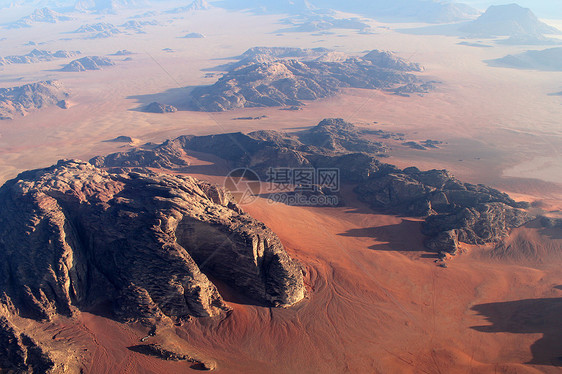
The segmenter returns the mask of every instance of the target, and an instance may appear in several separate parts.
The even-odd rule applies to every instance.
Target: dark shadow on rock
[[[484,316],[491,325],[481,326],[473,326],[472,329],[482,332],[490,333],[543,334],[543,337],[530,346],[533,357],[527,364],[548,365],[562,367],[562,298],[541,298],[539,299],[527,299],[515,301],[491,303],[475,305],[471,309]]]
[[[558,227],[555,227],[551,228],[545,228],[541,230],[540,229],[540,234],[548,237],[549,239],[554,240],[558,240],[562,239],[562,228]]]
[[[401,223],[393,225],[356,229],[352,229],[338,235],[342,236],[371,238],[377,241],[383,242],[383,244],[378,244],[368,247],[373,250],[392,251],[415,252],[421,251],[428,252],[423,246],[423,236],[421,233],[421,222],[407,219],[402,219]]]
[[[562,290],[562,285],[557,285],[559,286],[555,286],[554,288],[560,290]]]

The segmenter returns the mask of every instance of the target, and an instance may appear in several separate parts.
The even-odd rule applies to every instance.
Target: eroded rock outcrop
[[[290,306],[305,297],[301,267],[289,258],[277,236],[263,224],[243,213],[224,190],[193,178],[145,172],[108,173],[82,161],[62,161],[49,168],[25,172],[5,184],[0,190],[0,292],[4,292],[23,316],[46,321],[56,314],[71,316],[78,312],[110,301],[114,314],[124,320],[159,317],[216,316],[229,309],[207,274],[226,283],[250,300],[268,306]]]
[[[252,50],[242,55],[241,61],[211,86],[196,88],[192,93],[192,103],[195,109],[205,111],[223,111],[236,108],[302,105],[302,100],[314,100],[332,95],[344,88],[386,89],[405,84],[420,84],[420,79],[410,72],[422,71],[421,66],[402,59],[388,52],[374,50],[361,57],[350,57],[344,60],[322,59],[306,60],[315,50],[283,49],[272,49],[262,48]],[[284,56],[298,56],[299,54],[304,57],[287,59]]]
[[[436,170],[422,171],[412,167],[403,170],[387,167],[374,173],[356,188],[359,198],[375,208],[412,216],[427,217],[423,225],[423,233],[429,237],[425,244],[429,249],[455,254],[458,249],[458,241],[473,244],[481,244],[497,242],[506,237],[510,229],[521,226],[533,218],[523,210],[528,204],[516,202],[506,194],[489,187],[461,182],[445,170]]]
[[[34,49],[32,51],[24,55],[15,55],[0,57],[0,65],[17,64],[28,64],[47,61],[51,61],[58,58],[65,58],[74,57],[79,55],[82,53],[79,51],[71,51],[59,50],[55,52],[48,51],[44,50]]]
[[[177,108],[171,105],[159,103],[157,102],[153,102],[149,104],[143,109],[143,111],[151,113],[170,113],[177,112]]]
[[[344,178],[348,177],[352,180],[357,180],[356,175],[348,172],[355,169],[359,175],[368,175],[372,163],[378,163],[373,157],[365,154],[379,154],[388,152],[389,148],[382,143],[363,139],[361,129],[341,119],[326,119],[309,129],[289,134],[283,132],[268,130],[255,131],[247,134],[239,133],[220,134],[204,136],[185,135],[165,142],[155,147],[136,148],[127,152],[121,152],[93,158],[90,162],[99,167],[149,167],[175,169],[182,169],[190,165],[185,156],[186,152],[192,151],[212,154],[229,161],[233,167],[249,167],[264,177],[271,167],[327,167],[331,164],[341,166]],[[356,152],[355,156],[341,157]]]
[[[115,65],[109,58],[97,56],[88,56],[73,61],[63,67],[60,71],[73,72],[79,72],[91,70],[100,70],[104,67],[111,66]]]
[[[243,167],[250,168],[265,179],[270,168],[338,168],[340,182],[356,184],[355,191],[360,199],[376,209],[395,214],[425,218],[423,233],[428,236],[426,247],[432,251],[454,253],[459,249],[459,242],[482,244],[501,241],[513,228],[522,225],[533,218],[524,211],[528,204],[516,202],[506,194],[487,186],[464,183],[445,170],[421,171],[413,166],[402,170],[393,165],[381,162],[378,156],[389,149],[384,144],[367,140],[363,134],[379,134],[375,131],[363,130],[341,119],[327,119],[309,129],[288,134],[276,131],[257,131],[247,134],[238,133],[203,136],[182,136],[151,148],[141,148],[94,158],[89,162],[101,167],[161,167],[180,170],[189,167],[185,152],[193,151],[212,154],[230,162],[232,167]],[[435,147],[438,141],[426,140],[423,148]]]
[[[10,373],[51,373],[54,366],[53,362],[47,353],[40,347],[36,343],[33,339],[24,333],[19,332],[15,326],[4,316],[0,316],[0,371]]]
[[[70,92],[66,89],[62,83],[57,81],[44,81],[11,88],[0,88],[0,120],[12,119],[19,116],[24,116],[30,112],[39,109],[45,108],[49,106],[55,105],[66,99],[70,96]]]

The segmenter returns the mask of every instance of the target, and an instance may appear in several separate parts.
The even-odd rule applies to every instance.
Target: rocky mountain
[[[489,60],[486,61],[489,65],[499,67],[507,67],[521,69],[529,69],[545,71],[562,71],[562,47],[556,47],[543,50],[531,50],[521,53],[513,55],[508,55],[499,59]]]
[[[543,34],[561,34],[559,30],[540,21],[530,9],[522,7],[516,4],[490,6],[479,18],[460,28],[461,31],[480,37],[511,36],[520,37],[527,36],[525,37],[539,36]]]
[[[13,64],[25,64],[49,61],[60,58],[67,58],[76,57],[82,53],[79,51],[67,51],[61,50],[54,52],[47,51],[43,50],[33,49],[32,51],[24,55],[19,55],[0,57],[0,66],[4,65]]]
[[[264,177],[270,167],[281,167],[285,166],[298,167],[315,165],[317,161],[323,162],[322,157],[333,157],[354,152],[365,152],[371,154],[379,154],[388,152],[389,148],[382,143],[369,141],[363,138],[361,130],[350,124],[340,119],[329,119],[321,121],[317,126],[310,129],[290,134],[274,131],[257,131],[246,134],[236,133],[201,136],[186,135],[163,143],[159,146],[147,148],[137,148],[127,152],[116,153],[105,156],[98,156],[89,161],[94,165],[100,167],[149,167],[175,169],[185,168],[190,164],[183,159],[185,152],[193,151],[212,154],[229,161],[233,167],[250,167]]]
[[[445,170],[430,170],[424,172],[412,167],[401,170],[386,166],[380,170],[373,173],[355,189],[359,198],[376,208],[413,216],[426,217],[422,230],[429,238],[425,244],[429,249],[456,254],[459,241],[471,244],[482,244],[499,241],[508,235],[510,228],[518,227],[532,219],[522,208],[528,208],[527,204],[516,202],[507,195],[489,187],[461,182]]]
[[[41,9],[36,9],[33,13],[28,16],[24,17],[17,21],[7,25],[8,28],[14,28],[31,27],[35,23],[55,23],[64,21],[68,21],[72,19],[71,17],[65,16],[52,10],[48,8],[43,8]]]
[[[143,109],[145,112],[156,113],[172,113],[177,111],[177,108],[171,105],[158,103],[159,102],[152,102]]]
[[[0,120],[12,119],[18,116],[24,116],[32,111],[61,103],[70,96],[69,92],[59,81],[45,81],[41,82],[28,84],[22,86],[7,88],[0,88]]]
[[[49,320],[56,314],[70,316],[96,306],[111,305],[109,312],[121,320],[131,320],[219,316],[230,309],[208,276],[226,283],[243,297],[261,305],[288,307],[304,298],[302,269],[286,253],[279,239],[271,230],[242,211],[220,187],[188,177],[152,173],[145,170],[106,172],[86,162],[67,160],[48,168],[24,172],[0,188],[0,294],[4,295],[4,302],[14,306],[20,315],[40,320]]]
[[[392,88],[400,85],[421,83],[420,79],[410,72],[418,72],[423,69],[420,65],[406,61],[388,52],[374,50],[361,57],[353,57],[337,61],[318,58],[312,61],[305,58],[297,59],[287,59],[283,57],[299,54],[309,56],[311,50],[289,49],[269,49],[264,48],[247,51],[241,57],[241,63],[237,64],[212,86],[195,88],[192,93],[192,104],[195,109],[206,111],[223,111],[235,108],[302,105],[302,100],[313,100],[333,95],[344,87],[373,89]]]
[[[310,129],[289,134],[273,131],[258,131],[247,134],[238,133],[203,136],[183,136],[151,148],[141,148],[94,158],[89,162],[99,167],[150,167],[189,170],[189,163],[185,158],[185,153],[192,151],[212,154],[230,162],[232,167],[249,167],[264,179],[271,168],[287,167],[294,168],[338,168],[341,182],[355,184],[358,197],[376,210],[409,216],[425,218],[423,232],[427,236],[426,247],[433,251],[455,254],[459,248],[459,243],[482,244],[502,241],[512,228],[520,226],[534,218],[524,211],[528,204],[516,202],[507,195],[489,187],[461,182],[445,170],[421,171],[413,167],[402,170],[392,165],[380,162],[376,155],[388,151],[388,147],[380,143],[374,143],[364,138],[365,131],[340,119],[327,119]]]
[[[193,2],[186,6],[173,8],[165,12],[165,13],[172,14],[182,13],[196,11],[201,10],[205,10],[210,9],[211,6],[209,4],[206,0],[194,0]]]
[[[104,67],[111,66],[115,65],[109,58],[97,56],[88,56],[73,61],[63,67],[60,71],[73,72],[78,72],[92,70],[100,70]]]
[[[99,13],[115,13],[121,9],[135,8],[148,5],[148,2],[144,0],[77,0],[74,6],[75,9],[81,11],[87,11]]]
[[[315,14],[303,16],[301,15],[291,17],[284,20],[284,23],[289,24],[289,27],[280,29],[278,32],[311,32],[326,31],[334,29],[344,29],[359,30],[363,32],[370,30],[370,25],[357,18],[338,18],[328,14],[321,14]]]
[[[203,34],[194,32],[192,32],[187,34],[182,38],[192,39],[196,39],[205,38],[205,36]]]
[[[85,33],[94,33],[98,32],[112,34],[119,34],[121,31],[114,25],[110,23],[104,22],[100,22],[98,23],[90,24],[86,24],[79,27],[74,32],[78,34]]]

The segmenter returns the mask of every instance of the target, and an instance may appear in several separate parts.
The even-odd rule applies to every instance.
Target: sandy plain
[[[314,125],[324,118],[340,117],[365,127],[403,133],[408,140],[434,139],[446,142],[439,150],[417,151],[395,142],[388,162],[401,166],[447,169],[465,181],[488,184],[534,204],[552,215],[560,215],[562,204],[562,173],[560,169],[562,142],[562,97],[547,95],[562,90],[562,73],[491,68],[482,61],[527,49],[523,47],[478,48],[459,45],[456,37],[408,35],[394,30],[422,25],[372,23],[376,34],[364,35],[339,30],[333,35],[277,34],[279,18],[213,10],[185,15],[155,17],[165,26],[146,26],[147,34],[120,35],[101,40],[83,40],[76,34],[62,34],[76,29],[83,20],[6,32],[0,47],[3,55],[29,52],[26,41],[46,42],[40,49],[81,50],[84,55],[106,55],[125,48],[136,53],[131,62],[112,57],[118,65],[99,71],[72,74],[56,71],[64,61],[1,67],[0,88],[43,79],[59,79],[72,90],[71,109],[50,108],[12,121],[0,121],[0,183],[21,171],[51,165],[61,158],[82,158],[127,149],[128,145],[103,142],[123,134],[145,142],[159,142],[182,134],[203,134],[262,129],[293,130]],[[515,230],[510,239],[516,250],[505,256],[486,248],[468,248],[445,268],[436,267],[433,256],[424,251],[418,221],[407,218],[376,214],[347,193],[345,207],[331,208],[289,207],[260,200],[243,208],[278,233],[289,253],[304,265],[310,298],[293,308],[277,310],[244,304],[225,288],[223,292],[234,311],[224,322],[200,320],[162,331],[155,339],[218,362],[218,372],[283,373],[559,373],[562,362],[561,234],[531,226]],[[422,76],[441,82],[434,93],[406,98],[369,90],[347,90],[341,95],[314,102],[297,112],[258,108],[221,113],[181,112],[163,115],[138,112],[140,106],[156,100],[184,107],[189,87],[212,83],[216,78],[205,78],[206,71],[253,46],[325,47],[356,54],[372,49],[390,49],[427,67]],[[63,320],[49,330],[30,322],[29,331],[42,342],[62,332],[60,343],[51,342],[53,350],[63,355],[69,343],[76,348],[76,359],[89,373],[148,373],[185,372],[190,366],[185,363],[169,363],[127,350],[146,333],[141,326],[123,326],[96,314],[84,313],[80,321]],[[268,115],[260,121],[232,121],[234,117]],[[190,31],[206,34],[204,39],[178,38]],[[104,21],[121,24],[124,17],[107,16]],[[221,176],[196,174],[221,184]]]

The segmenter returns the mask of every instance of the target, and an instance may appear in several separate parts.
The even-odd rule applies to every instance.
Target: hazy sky
[[[493,5],[516,3],[522,6],[530,8],[538,16],[542,18],[562,18],[562,0],[513,0],[509,1],[495,0],[497,1],[489,0],[457,0],[455,1],[465,3],[482,10],[486,9],[488,6]],[[0,0],[0,5],[6,6],[12,3],[47,3],[71,4],[75,2],[75,0],[42,0],[44,1],[36,0]],[[191,0],[187,0],[183,1],[188,4]],[[346,0],[350,2],[354,0]]]

